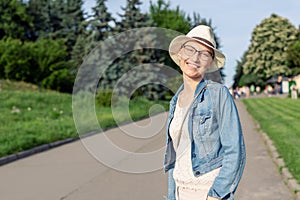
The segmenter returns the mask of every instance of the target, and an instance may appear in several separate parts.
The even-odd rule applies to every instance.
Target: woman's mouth
[[[186,62],[186,66],[187,65],[190,67],[197,69],[200,67],[199,65],[191,62]]]

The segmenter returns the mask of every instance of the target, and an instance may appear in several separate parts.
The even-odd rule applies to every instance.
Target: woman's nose
[[[197,52],[189,58],[193,61],[199,61],[200,60],[200,56],[198,52]]]

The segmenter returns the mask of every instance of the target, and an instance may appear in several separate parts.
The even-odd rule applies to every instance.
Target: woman
[[[168,200],[197,200],[234,199],[234,194],[242,175],[245,163],[245,149],[240,122],[237,110],[233,100],[227,88],[221,84],[203,79],[206,73],[210,73],[214,72],[223,66],[225,62],[225,57],[220,51],[216,49],[216,45],[212,31],[209,26],[199,25],[193,29],[186,35],[182,35],[174,38],[170,45],[169,49],[170,55],[173,60],[181,69],[183,76],[183,84],[172,99],[170,103],[170,111],[167,126],[167,146],[164,167],[169,176],[168,181]]]

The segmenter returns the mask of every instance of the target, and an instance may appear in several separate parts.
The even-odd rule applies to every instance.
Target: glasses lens
[[[184,47],[183,45],[184,53],[188,56],[193,56],[195,53],[196,51],[197,50],[192,47],[187,45],[185,45]]]
[[[200,58],[201,59],[205,61],[209,60],[211,56],[211,54],[210,53],[206,51],[201,51],[203,52],[199,52]]]
[[[198,51],[193,47],[188,45],[185,45],[181,48],[183,48],[184,52],[185,55],[189,57],[190,57],[194,56],[197,51],[198,54],[197,56],[202,60],[207,61],[212,57],[212,53],[209,53],[211,52],[205,50],[201,51]]]

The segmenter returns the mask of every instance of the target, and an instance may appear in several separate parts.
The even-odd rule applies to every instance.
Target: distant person
[[[204,77],[206,73],[213,72],[224,66],[225,58],[223,53],[216,49],[216,45],[213,33],[210,27],[203,25],[199,25],[191,30],[187,35],[182,35],[173,39],[169,47],[169,52],[172,59],[181,69],[183,76],[183,84],[178,90],[170,102],[170,110],[167,125],[167,143],[164,166],[165,172],[168,172],[168,200],[214,200],[223,199],[234,200],[234,195],[242,175],[245,163],[245,148],[239,116],[233,99],[228,89],[222,84],[206,80]]]
[[[276,94],[282,94],[282,80],[283,80],[282,76],[278,76],[277,83],[276,81],[275,88]]]
[[[298,95],[297,90],[295,85],[293,85],[291,91],[291,98],[293,99],[297,99],[298,97]]]
[[[246,98],[249,98],[251,94],[250,90],[248,86],[244,86],[244,90]]]
[[[291,96],[292,99],[297,99],[298,95],[296,81],[294,79],[290,79],[289,84],[289,89]]]
[[[254,95],[255,91],[255,86],[252,84],[251,83],[250,89],[251,95]]]
[[[255,88],[256,94],[260,94],[261,90],[260,86],[256,86],[256,90]]]

